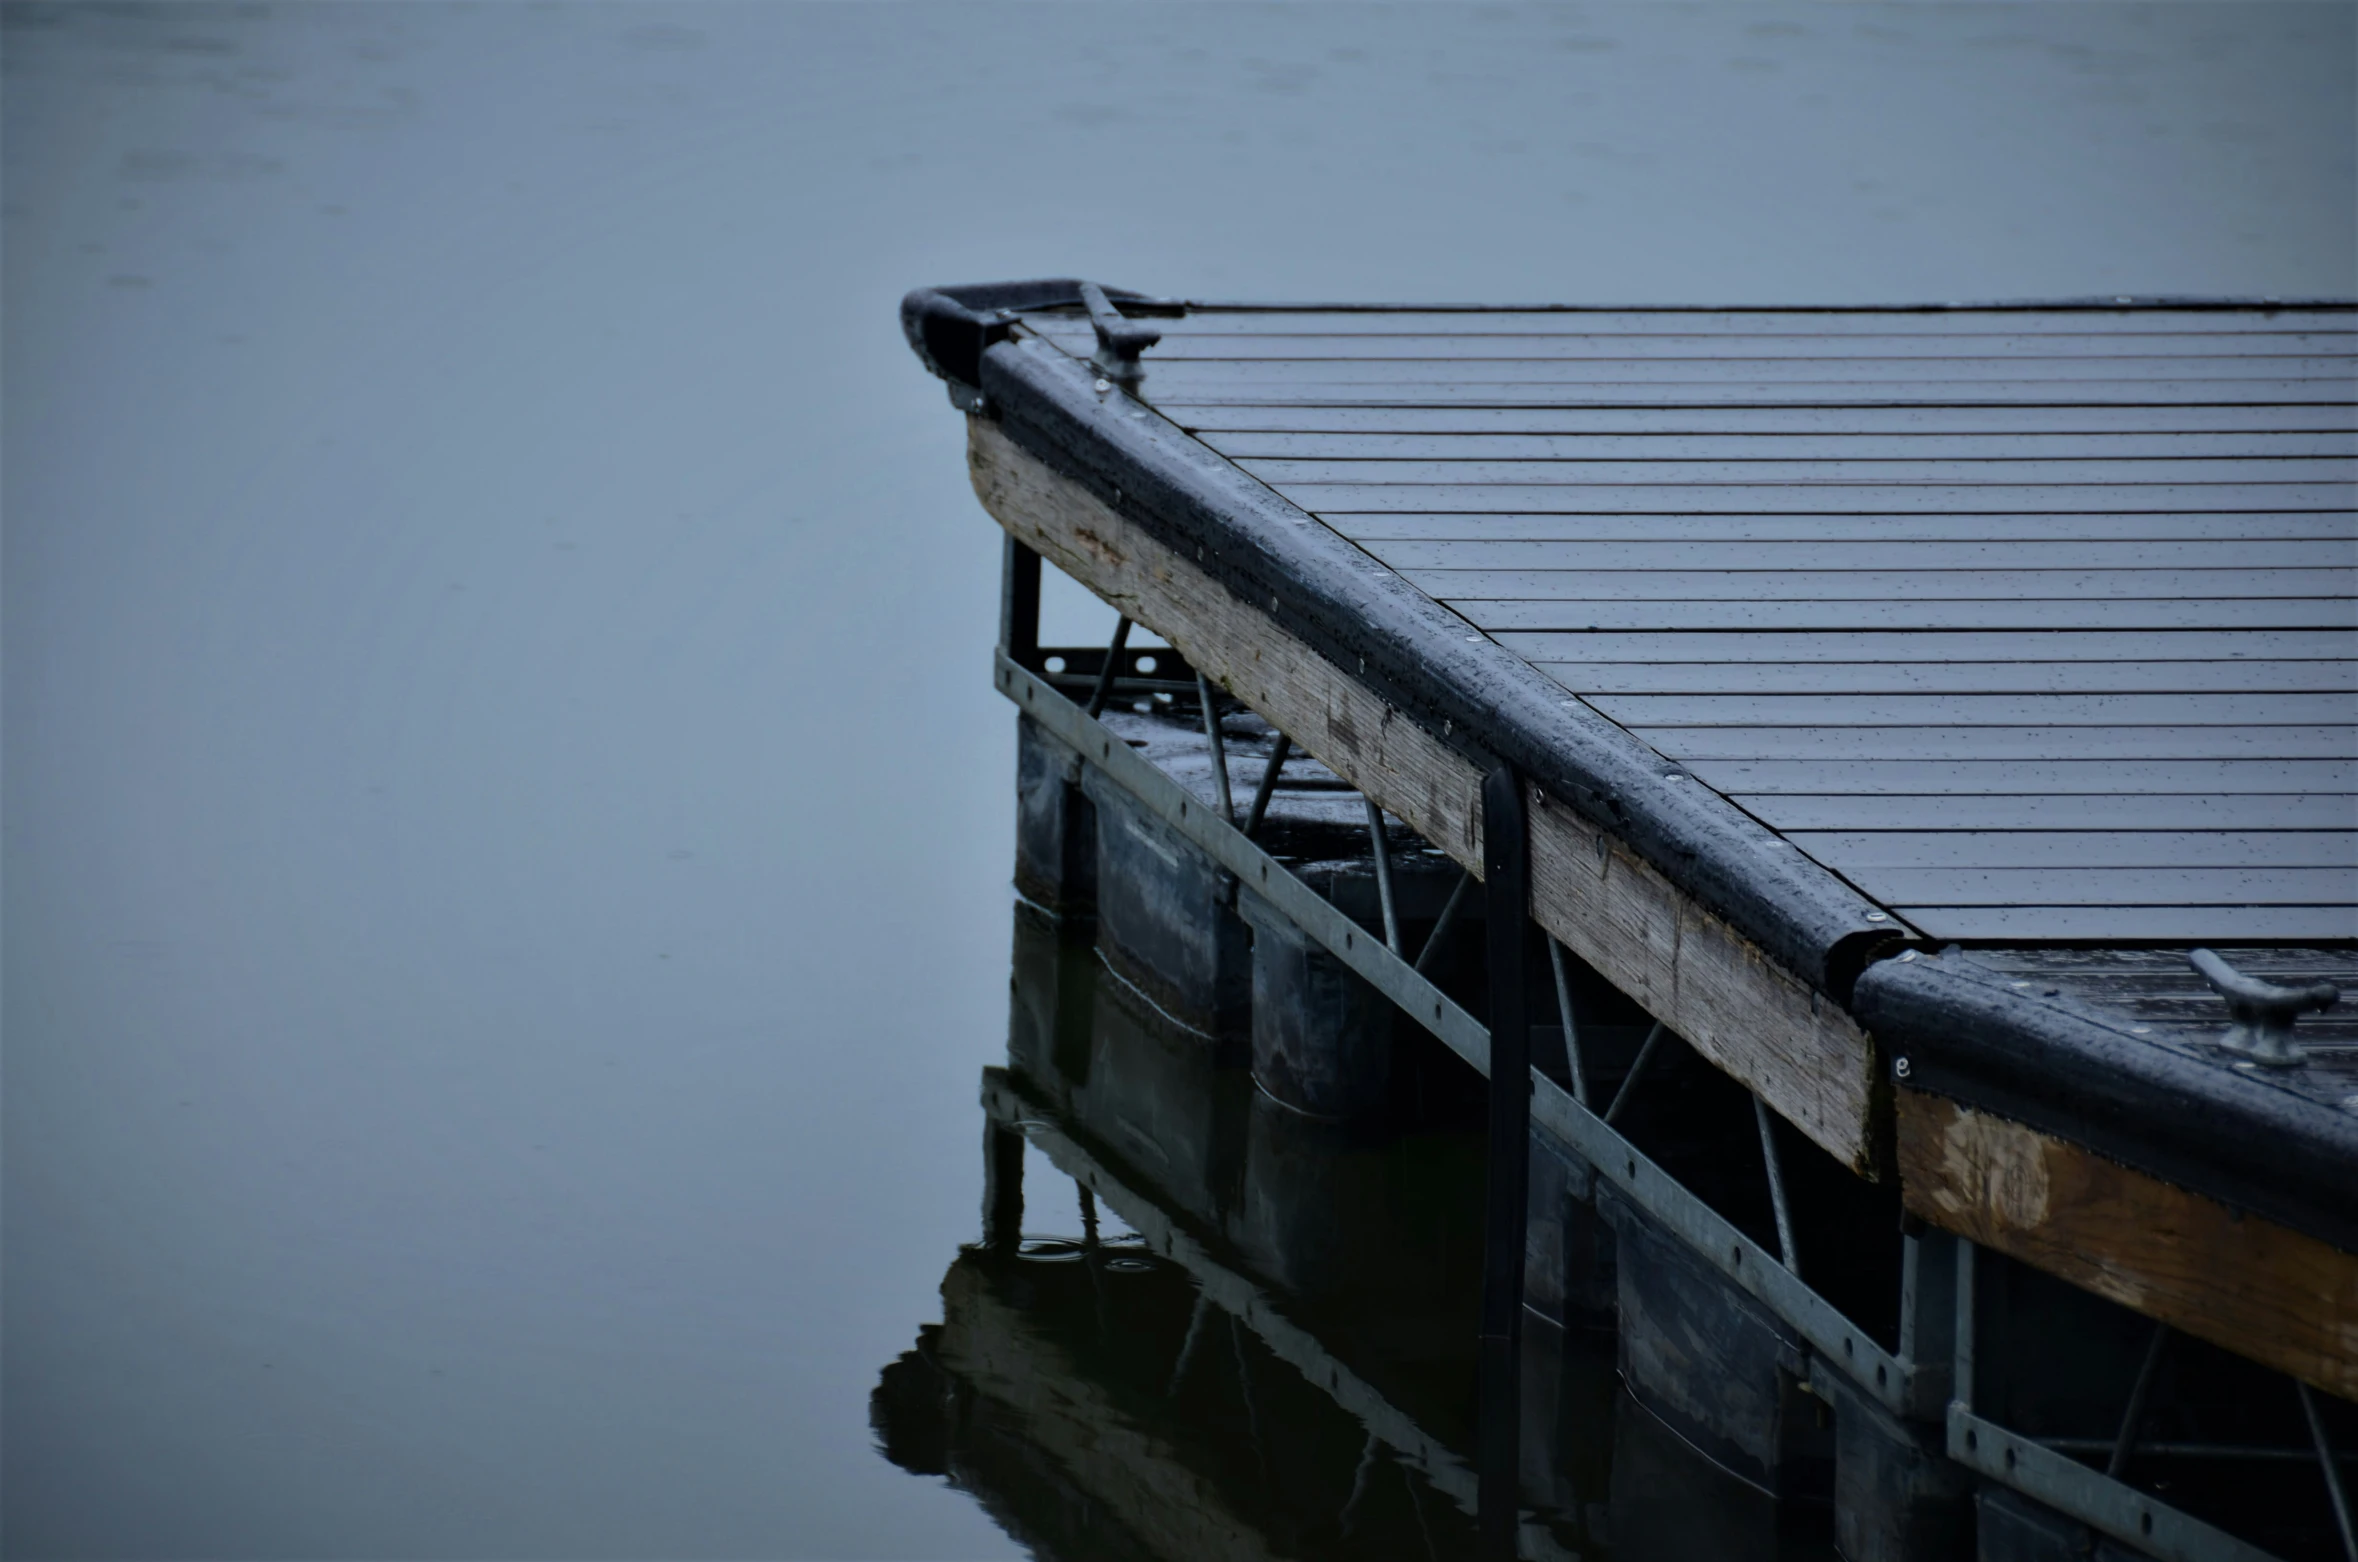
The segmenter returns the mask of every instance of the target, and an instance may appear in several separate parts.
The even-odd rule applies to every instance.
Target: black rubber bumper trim
[[[2283,299],[2212,295],[2151,295],[2132,298],[2103,296],[1912,303],[1722,304],[1602,303],[1417,303],[1351,301],[1283,302],[1194,299],[1168,301],[1170,307],[1190,311],[1256,314],[1419,314],[1480,316],[1506,313],[1575,317],[1588,315],[1642,313],[1682,316],[1716,314],[1885,316],[2081,312],[2127,315],[2153,312],[2279,314],[2358,311],[2358,302],[2349,297]]]
[[[2121,1163],[2316,1237],[2349,1252],[2358,1252],[2358,1117],[2278,1087],[2263,1076],[2205,1062],[2127,1033],[2127,1022],[2070,999],[2026,994],[1961,950],[1939,957],[1880,961],[1861,974],[1850,1005],[1898,1067],[1905,1060],[1906,1084],[2073,1141]]]
[[[1082,279],[1062,278],[915,289],[904,296],[900,311],[905,338],[935,376],[971,390],[980,386],[980,360],[985,349],[1008,336],[1016,311],[1080,305]],[[1178,308],[1126,290],[1106,288],[1109,300],[1154,306],[1161,312],[1180,312]]]

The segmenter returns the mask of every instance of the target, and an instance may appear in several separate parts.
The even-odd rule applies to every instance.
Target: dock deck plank
[[[1684,769],[1936,938],[2358,936],[2358,335],[2349,309],[2089,307],[1934,310],[1187,309],[1144,360],[1143,400]],[[1095,345],[1084,317],[1052,309],[1029,323],[1076,356]]]
[[[1158,387],[1149,391],[1159,412],[1201,438],[1244,432],[1588,435],[1593,434],[2034,434],[2057,437],[2083,433],[2350,432],[2358,423],[2352,403],[2202,404],[2105,406],[2082,404],[2011,407],[1982,404],[1821,407],[1724,403],[1706,407],[1663,405],[1474,407],[1311,400],[1283,406],[1235,406],[1168,395]]]

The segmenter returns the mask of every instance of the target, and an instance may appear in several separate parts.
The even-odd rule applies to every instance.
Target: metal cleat
[[[1078,288],[1094,329],[1099,346],[1093,360],[1113,382],[1129,386],[1141,377],[1140,355],[1161,340],[1160,330],[1125,318],[1097,284],[1083,281]]]
[[[2339,989],[2323,982],[2297,988],[2279,986],[2241,974],[2211,949],[2199,948],[2190,951],[2190,963],[2223,999],[2236,1023],[2219,1038],[2219,1045],[2267,1068],[2301,1067],[2309,1060],[2292,1036],[2299,1014],[2311,1010],[2324,1011],[2339,1001]]]

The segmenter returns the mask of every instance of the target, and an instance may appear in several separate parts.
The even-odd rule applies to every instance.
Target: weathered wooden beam
[[[2112,1161],[2071,1142],[1904,1086],[1897,1091],[1897,1163],[1907,1209],[1934,1224],[2212,1343],[2346,1398],[2358,1399],[2358,1256]]]
[[[1879,1176],[1885,1117],[1870,1038],[1841,1007],[1789,972],[1611,835],[1563,803],[1535,790],[1531,810],[1534,917],[1563,943],[1727,1073],[1745,1083],[1808,1137],[1864,1176]]]
[[[969,471],[984,508],[1012,534],[1128,616],[1169,640],[1196,667],[1478,877],[1482,874],[1481,770],[1203,571],[1107,506],[1085,487],[1016,445],[985,418],[969,423]],[[1530,797],[1532,915],[1554,936],[1838,1159],[1865,1175],[1878,1173],[1878,1094],[1871,1042],[1851,1018],[1609,834],[1535,788]]]
[[[1481,873],[1481,773],[1475,765],[1424,731],[1178,554],[1108,508],[1081,484],[1054,471],[982,418],[969,419],[969,472],[984,507],[1003,527],[1120,611],[1170,641],[1197,668],[1479,877]]]

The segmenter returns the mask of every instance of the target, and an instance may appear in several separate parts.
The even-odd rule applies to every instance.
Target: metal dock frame
[[[1970,1404],[1972,1281],[1971,1245],[1939,1232],[1919,1240],[1953,1246],[1957,1254],[1953,1339],[1924,1339],[1923,1354],[1911,1360],[1886,1350],[1783,1263],[1666,1172],[1600,1116],[1538,1070],[1529,1068],[1529,1123],[1586,1164],[1699,1259],[1794,1330],[1810,1349],[1812,1376],[1821,1363],[1896,1416],[1919,1423],[1945,1424],[1948,1457],[1964,1467],[2165,1562],[2269,1562],[2270,1554],[2045,1445],[1975,1415]],[[1298,878],[1213,807],[1206,805],[1003,647],[995,656],[997,686],[1010,701],[1241,882],[1253,888],[1315,941],[1486,1078],[1491,1077],[1491,1033],[1412,965]],[[1484,1464],[1514,1480],[1513,1414],[1486,1403]],[[1038,598],[1020,584],[1024,564],[1009,541],[1011,619]],[[1522,1530],[1518,1513],[1486,1515],[1485,1532],[1494,1548]],[[1917,1297],[1929,1320],[1952,1315],[1947,1298]],[[1036,628],[1009,624],[1005,641],[1035,645]],[[1520,1168],[1528,1150],[1517,1144],[1511,1157]],[[1493,1146],[1494,1168],[1505,1153]]]
[[[1126,1222],[1150,1250],[1183,1268],[1208,1300],[1242,1322],[1268,1349],[1360,1423],[1373,1438],[1470,1516],[1477,1512],[1478,1478],[1474,1470],[1286,1313],[1284,1306],[1251,1278],[1223,1262],[1182,1221],[1106,1167],[1090,1149],[1049,1118],[1018,1077],[996,1067],[984,1069],[981,1097],[987,1119],[994,1125],[1021,1136],[1056,1169]],[[1574,1562],[1574,1557],[1539,1524],[1522,1526],[1516,1555],[1532,1562]]]

